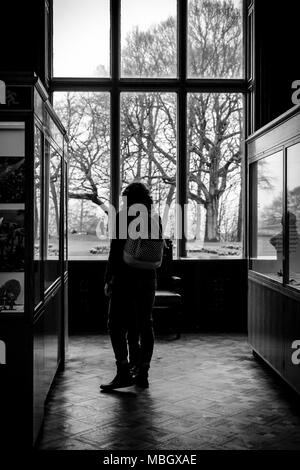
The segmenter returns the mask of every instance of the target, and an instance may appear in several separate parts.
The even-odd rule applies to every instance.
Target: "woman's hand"
[[[110,283],[106,283],[104,287],[104,292],[105,296],[110,297],[112,292],[112,284]]]

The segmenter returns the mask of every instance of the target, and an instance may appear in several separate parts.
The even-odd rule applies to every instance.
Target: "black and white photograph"
[[[300,1],[270,2],[262,0],[34,0],[16,3],[5,0],[1,3],[0,112],[0,421],[5,432],[0,439],[0,449],[26,452],[38,463],[54,458],[61,466],[77,459],[88,469],[93,461],[99,466],[204,465],[205,457],[228,464],[235,458],[278,458],[282,455],[285,467],[292,452],[300,451],[300,64],[298,56]]]
[[[21,157],[0,157],[0,204],[5,203],[24,203],[24,199],[25,179],[24,171],[25,165],[24,166],[25,159]]]

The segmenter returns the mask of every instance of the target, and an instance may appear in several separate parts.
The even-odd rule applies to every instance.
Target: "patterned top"
[[[296,226],[292,225],[289,230],[289,252],[295,254],[300,243],[300,238],[298,234]],[[278,253],[282,253],[283,251],[283,237],[282,233],[281,233],[274,236],[270,239],[270,242],[275,248]]]
[[[124,212],[120,211],[116,216],[115,237],[111,240],[109,257],[104,280],[107,283],[117,280],[122,280],[122,282],[130,282],[130,280],[138,278],[139,279],[151,280],[156,279],[156,269],[150,269],[148,270],[131,267],[124,262],[123,255],[124,248],[127,238],[121,238],[119,233],[120,221],[124,216]],[[131,222],[136,218],[132,216],[127,216],[127,235],[128,233],[128,228]],[[160,236],[162,233],[161,219],[159,217],[159,222]]]

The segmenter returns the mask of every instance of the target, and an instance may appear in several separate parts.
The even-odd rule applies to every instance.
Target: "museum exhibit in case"
[[[8,444],[11,438],[17,446],[19,436],[24,446],[35,442],[42,424],[45,400],[57,370],[64,365],[67,325],[67,291],[68,275],[67,252],[67,176],[68,163],[66,133],[52,107],[45,90],[36,76],[11,76],[0,77],[6,84],[6,103],[0,106],[0,316],[0,340],[1,350],[0,367],[1,389],[1,415],[6,417],[5,434]]]
[[[248,321],[249,340],[254,352],[262,358],[286,381],[300,394],[300,369],[293,363],[294,343],[300,340],[300,106],[298,105],[248,138],[247,143],[247,150],[249,170],[249,205],[248,232],[249,274]]]

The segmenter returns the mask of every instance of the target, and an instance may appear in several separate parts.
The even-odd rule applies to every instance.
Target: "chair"
[[[154,317],[156,314],[155,312],[164,313],[168,313],[172,329],[175,330],[176,335],[175,339],[179,339],[181,335],[181,319],[182,303],[181,282],[181,278],[172,275],[173,245],[171,240],[167,239],[164,251],[162,265],[157,271],[157,289],[155,294],[154,311]]]

